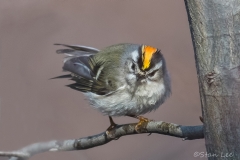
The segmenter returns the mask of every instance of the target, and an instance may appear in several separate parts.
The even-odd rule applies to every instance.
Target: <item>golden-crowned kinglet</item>
[[[171,89],[170,78],[166,66],[165,60],[159,49],[145,45],[129,44],[118,44],[107,47],[102,50],[100,50],[90,47],[75,45],[55,44],[58,45],[62,45],[70,49],[61,49],[57,50],[57,53],[64,53],[66,56],[64,60],[63,70],[72,73],[54,78],[72,78],[70,79],[76,82],[67,86],[71,88],[83,92],[84,94],[89,100],[92,106],[105,115],[112,116],[131,116],[140,119],[140,121],[135,129],[138,130],[142,121],[146,121],[146,118],[138,116],[156,109],[162,104],[171,93]],[[111,127],[114,127],[115,124],[110,116]]]

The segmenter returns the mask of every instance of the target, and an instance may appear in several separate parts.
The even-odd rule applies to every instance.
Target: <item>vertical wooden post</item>
[[[204,125],[204,131],[207,153],[208,160],[229,159],[240,159],[240,0],[185,0],[186,9],[187,11],[194,49],[198,78]]]

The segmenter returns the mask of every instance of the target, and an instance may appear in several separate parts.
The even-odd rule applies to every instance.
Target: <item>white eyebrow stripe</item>
[[[139,55],[138,50],[134,50],[131,54],[132,56],[132,58],[136,63],[139,57]]]
[[[162,59],[160,62],[156,64],[153,68],[148,71],[147,73],[151,73],[153,71],[162,67],[162,62],[163,64]]]
[[[162,60],[154,67],[155,68],[161,68],[162,66]]]

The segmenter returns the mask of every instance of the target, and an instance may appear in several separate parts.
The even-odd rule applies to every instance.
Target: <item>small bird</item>
[[[126,43],[123,44],[118,44],[107,47],[101,50],[86,46],[76,45],[54,44],[57,45],[61,45],[68,48],[56,50],[57,53],[66,55],[63,66],[63,70],[70,72],[70,74],[59,76],[54,78],[69,78],[76,82],[67,86],[83,93],[87,98],[92,106],[105,115],[108,115],[110,120],[110,127],[106,130],[108,131],[117,126],[112,119],[112,116],[128,116],[137,118],[140,120],[134,129],[139,132],[144,122],[148,122],[149,120],[141,115],[157,109],[171,94],[171,84],[169,74],[167,70],[165,60],[160,50],[151,46]]]

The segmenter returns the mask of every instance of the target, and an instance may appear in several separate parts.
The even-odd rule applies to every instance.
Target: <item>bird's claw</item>
[[[148,123],[148,122],[152,121],[147,118],[141,116],[137,116],[139,117],[135,117],[139,119],[139,121],[135,127],[135,131],[138,133],[145,132],[147,131],[146,127]]]

